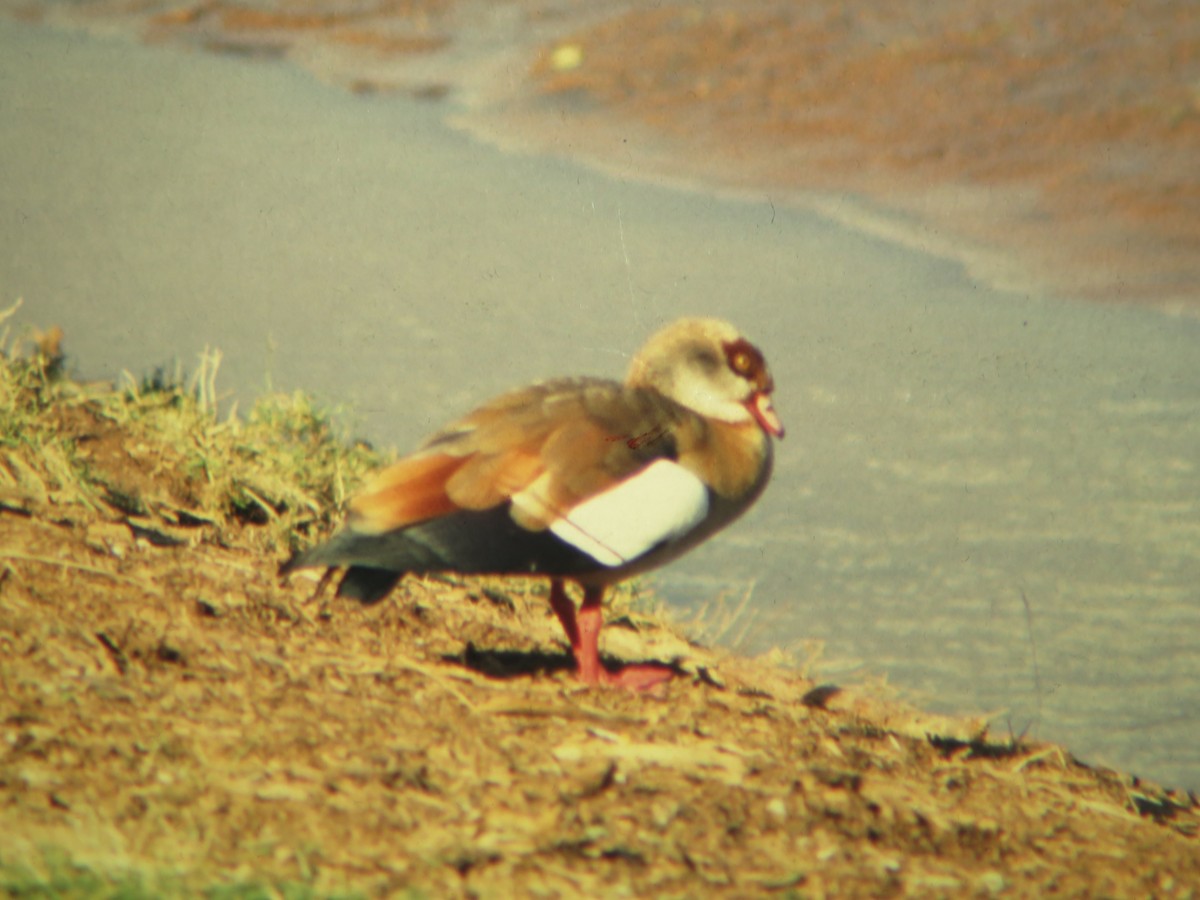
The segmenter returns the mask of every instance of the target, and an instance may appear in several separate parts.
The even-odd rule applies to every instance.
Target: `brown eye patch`
[[[764,359],[760,351],[744,339],[739,339],[724,346],[727,362],[731,370],[736,374],[750,380],[759,380],[765,369]]]

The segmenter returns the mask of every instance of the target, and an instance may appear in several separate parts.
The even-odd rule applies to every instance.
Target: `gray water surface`
[[[559,161],[504,155],[444,128],[441,108],[396,98],[348,96],[288,68],[0,23],[0,308],[23,296],[22,323],[63,325],[74,365],[89,378],[141,372],[179,357],[189,367],[207,345],[224,351],[220,383],[249,400],[269,385],[354,405],[366,436],[402,448],[497,390],[550,374],[621,374],[635,347],[661,323],[687,313],[730,317],[763,346],[778,381],[777,407],[788,428],[773,483],[756,509],[722,536],[653,577],[657,588],[680,610],[751,591],[754,616],[744,650],[822,638],[828,660],[859,660],[930,707],[951,711],[1008,710],[997,721],[1066,743],[1080,756],[1174,784],[1200,788],[1200,324],[1129,309],[1094,307],[1002,292],[969,278],[960,267],[871,238],[779,202],[734,201],[625,182]]]

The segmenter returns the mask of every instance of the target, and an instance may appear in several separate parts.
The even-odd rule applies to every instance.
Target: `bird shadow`
[[[460,665],[486,677],[505,680],[541,675],[551,675],[561,672],[575,673],[576,667],[574,657],[568,653],[555,653],[536,650],[510,650],[479,648],[469,641],[463,651],[456,654],[446,654],[442,656],[443,661]],[[648,664],[672,670],[677,677],[684,675],[685,671],[675,662],[666,663],[658,661],[645,660],[632,664]],[[616,672],[631,664],[629,660],[619,660],[602,656],[602,664],[611,672]]]
[[[443,661],[457,664],[487,677],[499,679],[510,679],[542,674],[552,674],[562,671],[574,672],[575,666],[574,659],[570,654],[554,653],[535,650],[507,650],[480,648],[469,642],[461,653],[443,655]]]

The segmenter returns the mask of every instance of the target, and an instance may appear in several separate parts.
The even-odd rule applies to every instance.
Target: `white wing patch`
[[[616,567],[631,562],[661,542],[683,535],[700,523],[708,513],[708,492],[703,482],[695,475],[675,462],[660,459],[615,486],[576,505],[567,515],[552,522],[549,527],[556,536],[586,553],[605,566]]]

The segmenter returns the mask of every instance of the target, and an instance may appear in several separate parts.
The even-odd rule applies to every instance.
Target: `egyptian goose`
[[[370,604],[384,597],[404,574],[440,571],[505,575],[543,574],[550,578],[550,603],[568,637],[581,682],[647,690],[672,677],[665,666],[635,665],[611,673],[599,661],[603,590],[609,585],[672,560],[739,517],[760,495],[772,471],[772,438],[785,434],[771,403],[773,381],[760,351],[727,322],[708,318],[679,320],[654,335],[634,357],[625,384],[597,378],[572,378],[542,382],[501,395],[428,438],[416,453],[380,471],[351,503],[347,524],[327,542],[298,554],[282,566],[281,575],[302,567],[347,567],[336,594]],[[578,615],[563,586],[567,578],[583,586],[583,601]]]

